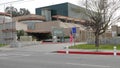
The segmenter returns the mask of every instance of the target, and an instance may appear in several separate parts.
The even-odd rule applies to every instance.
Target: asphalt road
[[[0,51],[0,68],[120,68],[120,56],[114,56],[92,55],[76,55],[62,54],[52,53],[50,52],[51,50],[47,51],[49,50],[45,51],[44,48],[47,46],[43,47],[41,45],[39,49],[38,47],[38,51],[36,47],[33,48],[33,47],[20,48],[8,51]],[[39,50],[41,48],[44,50]],[[48,49],[51,47],[47,48]],[[52,47],[50,48],[52,49]]]

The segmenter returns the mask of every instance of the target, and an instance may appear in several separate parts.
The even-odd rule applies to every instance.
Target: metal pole
[[[118,55],[117,54],[117,50],[115,49],[118,47],[114,46],[114,56]]]
[[[10,41],[13,42],[14,38],[13,37],[13,19],[11,22],[11,28],[10,26],[11,32],[11,37]],[[11,9],[10,13],[11,15],[11,19],[12,17],[12,10],[13,12],[12,4],[10,4]]]
[[[73,33],[73,38],[74,36],[73,40],[74,44],[73,46],[75,46],[75,45],[76,33]]]
[[[86,0],[86,10],[88,6],[87,5],[88,1]]]
[[[67,44],[66,49],[66,54],[69,54],[69,46]]]
[[[5,15],[4,13],[3,23],[3,29],[2,30],[6,29],[5,28]],[[6,44],[6,43],[5,36],[6,38],[5,34],[2,34],[3,38],[3,42],[5,39],[5,42],[2,44]],[[5,13],[5,3],[4,5],[4,11]],[[2,31],[2,33],[3,33],[3,32]],[[3,37],[3,35],[4,35],[4,36]]]

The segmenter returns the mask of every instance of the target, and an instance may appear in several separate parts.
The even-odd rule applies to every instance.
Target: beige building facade
[[[0,32],[1,30],[0,36],[1,40],[0,38],[0,43],[5,44],[10,44],[12,42],[17,40],[17,32],[18,30],[22,30],[27,31],[27,25],[22,23],[14,22],[7,22],[9,23],[0,24],[1,28]]]
[[[13,21],[10,14],[0,12],[0,43],[3,44],[10,44],[12,42],[17,40],[17,30],[22,30],[27,31],[27,25],[22,23],[17,22],[13,22]]]
[[[22,23],[22,22],[31,28],[32,27],[34,26],[34,29],[31,29],[27,28],[29,29],[25,32],[30,33],[34,33],[32,34],[39,33],[48,33],[52,34],[54,28],[58,29],[60,29],[58,28],[63,29],[64,36],[68,36],[68,38],[71,32],[71,29],[74,27],[76,27],[77,31],[76,36],[76,41],[86,42],[86,41],[90,40],[94,40],[94,34],[92,30],[90,29],[86,29],[88,28],[83,25],[85,22],[84,20],[73,18],[68,17],[59,15],[56,15],[52,17],[57,19],[53,21],[45,21],[44,17],[42,18],[41,19],[42,16],[39,17],[38,14],[37,16],[35,15],[27,15],[24,19],[20,17],[24,17],[25,16],[21,16],[13,19],[17,21],[18,21]],[[111,32],[109,31],[108,31],[100,37],[102,38],[100,39],[107,38],[111,38],[112,36]],[[39,19],[39,22],[37,17],[41,18]],[[32,23],[32,26],[30,26],[30,23]],[[24,22],[27,21],[27,23]],[[36,20],[38,21],[37,23]],[[81,23],[78,23],[79,22]]]
[[[90,29],[86,29],[88,28],[84,26],[85,21],[80,19],[72,18],[64,16],[58,15],[52,17],[57,19],[53,21],[46,21],[44,16],[37,15],[31,14],[29,15],[16,17],[10,20],[10,16],[9,15],[5,15],[7,16],[5,17],[9,19],[9,22],[2,23],[4,22],[3,18],[0,19],[1,20],[0,29],[0,43],[7,44],[11,43],[11,42],[16,40],[17,35],[16,31],[19,30],[23,30],[27,32],[28,33],[35,34],[39,33],[38,34],[42,33],[46,34],[44,33],[48,33],[52,34],[53,32],[54,27],[56,29],[62,29],[63,33],[64,33],[64,37],[69,37],[69,36],[71,33],[72,28],[75,27],[76,27],[76,32],[77,30],[75,37],[75,41],[84,42],[91,40],[94,40],[94,34],[92,30]],[[106,38],[111,38],[112,36],[112,32],[110,31],[108,31],[100,37],[101,39]],[[5,16],[4,13],[3,16]]]

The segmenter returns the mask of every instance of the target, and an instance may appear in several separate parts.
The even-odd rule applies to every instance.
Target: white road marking
[[[0,54],[0,57],[4,57],[13,56],[32,56],[29,54]]]
[[[71,65],[76,65],[85,66],[98,67],[106,68],[110,68],[112,66],[108,66],[98,65],[87,64],[83,64],[73,63],[65,63]]]

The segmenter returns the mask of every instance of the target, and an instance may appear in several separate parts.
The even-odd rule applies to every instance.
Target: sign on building
[[[53,42],[59,41],[58,40],[58,36],[59,38],[59,39],[62,43],[64,40],[64,33],[63,28],[52,28],[52,30]]]
[[[63,28],[53,28],[52,31],[52,35],[55,36],[59,36],[60,37],[64,35]]]

